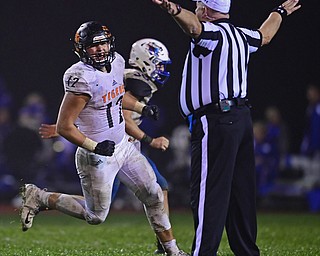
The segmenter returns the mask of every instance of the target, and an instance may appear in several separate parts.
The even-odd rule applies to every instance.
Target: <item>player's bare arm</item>
[[[134,97],[129,91],[125,93],[123,98],[122,105],[124,110],[129,110],[134,111],[142,115],[142,116],[151,117],[155,120],[158,120],[159,118],[159,110],[157,106],[155,105],[146,105],[138,101],[136,97]]]
[[[278,12],[273,11],[261,26],[259,30],[262,34],[262,45],[265,45],[269,43],[273,38],[279,29],[284,16],[285,17],[290,15],[301,7],[301,5],[298,5],[299,1],[300,0],[287,0],[279,6],[279,8],[283,8],[285,13],[281,14]]]
[[[56,131],[56,124],[41,124],[41,126],[39,128],[39,133],[42,139],[48,139],[58,137],[59,135]]]
[[[69,141],[79,146],[82,146],[86,138],[84,134],[79,131],[74,124],[77,118],[82,110],[85,106],[89,99],[89,96],[85,95],[76,95],[72,93],[67,92],[64,96],[62,103],[59,110],[56,129],[58,134],[59,134],[65,138]]]
[[[124,110],[129,110],[134,111],[140,114],[141,114],[143,109],[145,106],[146,105],[142,103],[137,100],[130,92],[126,92],[124,95],[122,103],[122,106]]]
[[[84,135],[74,124],[77,118],[89,100],[91,98],[87,95],[81,94],[80,95],[67,92],[64,97],[61,105],[59,111],[57,122],[57,132],[62,136],[72,143],[88,150],[97,154],[108,156],[112,156],[115,146],[115,142],[107,140],[100,142],[94,141]]]
[[[127,134],[133,137],[138,140],[141,140],[143,137],[145,133],[141,130],[132,118],[132,111],[128,110],[123,110],[123,114],[125,119],[125,129]]]
[[[193,13],[188,10],[183,8],[178,4],[171,2],[167,0],[152,0],[153,3],[159,6],[170,14],[177,23],[186,34],[193,38],[198,38],[201,33],[202,29],[202,26],[197,16]]]
[[[126,124],[126,132],[131,136],[140,141],[143,140],[144,136],[146,135],[144,131],[143,132],[132,118],[132,111],[127,110],[123,110],[123,112]],[[169,147],[169,140],[162,136],[155,138],[150,138],[152,139],[149,145],[154,148],[157,149],[164,151]]]

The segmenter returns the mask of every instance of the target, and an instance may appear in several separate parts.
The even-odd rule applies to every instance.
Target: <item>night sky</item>
[[[0,16],[1,24],[0,73],[14,99],[14,108],[18,109],[27,94],[34,91],[40,92],[46,98],[51,118],[55,120],[63,93],[62,77],[65,70],[72,64],[77,61],[77,57],[72,51],[72,45],[69,39],[73,37],[74,33],[81,23],[91,20],[97,20],[107,25],[116,38],[117,51],[128,59],[131,44],[138,39],[149,37],[156,38],[167,45],[173,63],[170,68],[171,78],[165,87],[155,95],[153,102],[159,105],[162,109],[161,133],[170,134],[173,127],[184,122],[178,110],[178,93],[182,68],[188,45],[188,38],[170,17],[156,6],[152,4],[151,0],[117,0],[111,1],[85,0],[33,0],[25,1],[14,0],[1,3]],[[301,138],[304,125],[304,113],[306,106],[305,90],[308,83],[312,81],[319,81],[320,65],[320,46],[319,37],[320,29],[319,0],[301,0],[302,8],[291,16],[286,19],[273,41],[252,56],[249,68],[249,98],[253,106],[252,115],[254,119],[262,119],[264,110],[269,105],[278,105],[291,131],[292,142],[292,151],[297,150]],[[233,0],[231,10],[231,19],[236,25],[258,28],[267,17],[271,9],[283,2],[270,0]],[[175,1],[187,9],[194,10],[195,3],[191,1],[181,1]]]

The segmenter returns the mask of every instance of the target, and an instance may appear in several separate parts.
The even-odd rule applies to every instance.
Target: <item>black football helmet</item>
[[[115,57],[115,39],[112,35],[107,27],[103,25],[96,21],[90,21],[82,24],[79,28],[75,34],[74,41],[74,51],[79,57],[81,61],[94,67],[98,69],[105,67],[110,71],[111,64]],[[96,44],[105,43],[105,42],[110,44],[110,51],[103,56],[103,60],[98,61],[93,58],[88,54],[86,50],[87,48]]]

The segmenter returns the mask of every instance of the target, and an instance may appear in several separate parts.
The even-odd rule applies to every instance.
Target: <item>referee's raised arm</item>
[[[193,38],[197,38],[201,34],[202,28],[200,21],[194,13],[188,10],[183,8],[178,4],[176,4],[167,0],[152,0],[152,2],[158,5],[163,9],[167,11],[178,24],[186,34]],[[262,44],[263,45],[270,43],[270,42],[277,32],[279,28],[282,21],[288,16],[297,10],[302,6],[298,4],[299,0],[288,0],[279,6],[273,9],[270,15],[261,26],[259,29],[263,35]]]
[[[299,1],[300,0],[288,0],[279,6],[273,9],[270,15],[269,16],[261,26],[259,30],[262,34],[262,45],[265,45],[269,43],[275,35],[279,29],[281,24],[285,18],[297,10],[301,7],[301,5],[297,5]]]
[[[178,4],[171,2],[167,0],[152,0],[152,1],[170,14],[186,34],[193,38],[197,38],[201,33],[202,31],[202,27],[201,23],[197,17],[194,13],[188,10],[183,8]]]

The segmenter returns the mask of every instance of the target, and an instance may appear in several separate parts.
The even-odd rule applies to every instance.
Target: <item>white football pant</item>
[[[114,154],[110,157],[99,155],[82,148],[78,148],[76,154],[76,165],[81,184],[82,189],[85,200],[85,219],[90,224],[99,224],[105,221],[110,209],[113,182],[117,174],[120,181],[130,189],[144,205],[147,217],[151,226],[155,232],[161,232],[170,229],[171,227],[167,214],[165,213],[163,201],[163,194],[159,185],[156,181],[156,177],[148,161],[140,152],[133,143],[128,141],[129,137],[126,135],[122,141],[116,145]]]

